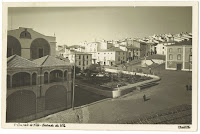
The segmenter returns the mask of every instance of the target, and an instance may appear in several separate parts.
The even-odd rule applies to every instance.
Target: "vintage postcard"
[[[2,97],[2,128],[39,129],[65,129],[88,130],[151,130],[160,131],[164,130],[177,131],[197,131],[197,99],[198,29],[198,2],[75,2],[47,3],[3,3],[3,53],[2,58],[3,62],[2,67]]]

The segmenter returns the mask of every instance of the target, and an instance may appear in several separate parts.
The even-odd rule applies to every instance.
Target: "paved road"
[[[149,113],[154,112],[183,104],[191,104],[192,102],[191,95],[191,91],[186,91],[186,84],[191,83],[191,72],[171,71],[163,70],[162,65],[161,67],[151,71],[159,72],[161,79],[160,84],[156,86],[140,91],[135,91],[127,96],[115,99],[106,100],[98,103],[81,108],[75,109],[74,113],[69,110],[64,111],[51,115],[47,117],[49,122],[66,122],[64,123],[76,122],[73,117],[70,120],[68,116],[74,115],[74,116],[78,115],[79,121],[77,122],[86,123],[115,123],[128,122],[140,115]],[[84,101],[84,98],[91,97],[86,94],[81,97],[79,101]],[[149,100],[144,103],[142,96],[145,94]],[[37,121],[40,122],[47,120],[43,118]]]
[[[95,94],[85,90],[82,88],[80,87],[82,86],[79,86],[75,88],[75,107],[81,106],[92,103],[98,101],[103,100],[101,99],[106,99],[107,97]]]

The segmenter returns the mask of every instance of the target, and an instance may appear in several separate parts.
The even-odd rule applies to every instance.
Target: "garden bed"
[[[96,88],[100,88],[99,89],[112,91],[116,89],[115,88],[126,86],[128,84],[133,84],[144,81],[152,79],[151,77],[146,76],[134,75],[128,74],[124,74],[120,72],[118,73],[109,73],[109,74],[102,77],[93,77],[87,78],[83,76],[79,77],[76,78],[87,84],[91,85]]]

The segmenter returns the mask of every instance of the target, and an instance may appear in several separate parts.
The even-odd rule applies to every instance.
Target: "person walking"
[[[192,90],[192,85],[190,85],[189,90]]]
[[[144,93],[143,98],[143,100],[146,101],[146,95]]]

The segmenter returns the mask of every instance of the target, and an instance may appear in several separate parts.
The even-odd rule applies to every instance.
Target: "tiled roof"
[[[10,68],[14,68],[12,67],[17,68],[28,68],[37,67],[39,66],[35,63],[22,57],[17,55],[14,55],[7,58],[7,67]]]
[[[47,55],[47,56],[42,57],[38,59],[32,61],[42,67],[46,67],[59,66],[66,66],[67,64],[67,66],[71,64],[63,60],[61,60],[55,57]]]
[[[113,51],[111,52],[119,51],[123,51],[123,50],[117,47],[112,47],[112,48],[101,50],[99,51],[102,52],[108,52]]]
[[[186,40],[179,42],[174,42],[176,43],[171,45],[171,46],[175,46],[188,45],[192,45],[192,40],[190,39],[191,40]]]
[[[165,60],[166,56],[165,55],[153,54],[155,55],[151,55],[146,58],[147,60],[156,59]]]

